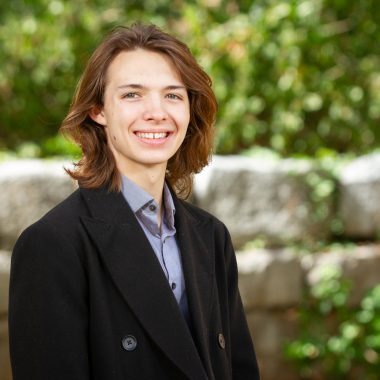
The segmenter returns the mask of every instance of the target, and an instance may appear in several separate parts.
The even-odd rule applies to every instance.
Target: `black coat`
[[[25,230],[17,242],[12,257],[9,316],[10,349],[14,380],[126,380],[183,379],[202,380],[259,379],[256,359],[237,287],[237,265],[229,235],[224,225],[211,215],[175,197],[177,238],[180,249],[192,322],[190,326],[185,321],[159,263],[143,231],[121,193],[109,193],[104,189],[93,190],[79,189],[35,224]]]

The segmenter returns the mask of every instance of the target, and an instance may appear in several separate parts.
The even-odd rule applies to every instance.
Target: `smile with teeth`
[[[136,132],[137,137],[145,139],[161,139],[165,138],[170,134],[167,132]]]

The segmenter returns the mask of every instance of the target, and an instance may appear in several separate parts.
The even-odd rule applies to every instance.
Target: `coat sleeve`
[[[225,254],[227,275],[230,324],[231,356],[233,380],[259,380],[259,371],[255,353],[250,333],[248,327],[241,299],[238,287],[238,272],[236,258],[229,232],[224,225],[225,239]]]
[[[40,221],[30,227],[21,235],[16,244],[12,255],[9,302],[9,331],[11,362],[13,373],[13,380],[43,380],[47,379],[62,380],[85,380],[90,378],[88,359],[87,334],[88,323],[87,312],[85,272],[80,259],[70,243],[63,238],[64,234],[45,221]]]

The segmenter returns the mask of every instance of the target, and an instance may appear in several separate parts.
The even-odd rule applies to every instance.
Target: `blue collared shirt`
[[[156,256],[168,281],[182,313],[187,321],[188,319],[188,305],[186,296],[185,285],[180,252],[176,239],[176,229],[174,223],[175,208],[172,196],[166,183],[164,184],[162,204],[163,214],[161,228],[158,225],[158,216],[159,208],[157,203],[151,195],[135,183],[125,176],[122,176],[122,193],[131,208],[151,245]]]

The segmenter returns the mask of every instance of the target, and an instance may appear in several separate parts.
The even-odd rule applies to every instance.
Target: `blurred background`
[[[380,8],[375,0],[350,1],[346,0],[208,0],[191,1],[173,0],[103,1],[14,0],[0,3],[0,150],[14,150],[22,155],[44,156],[71,153],[71,148],[57,136],[57,130],[67,110],[78,79],[88,57],[107,31],[117,25],[126,25],[136,21],[152,22],[175,34],[186,42],[207,72],[211,75],[220,108],[217,125],[216,152],[221,154],[246,153],[253,147],[267,148],[282,156],[317,156],[341,153],[362,154],[374,149],[380,141],[380,22]]]
[[[202,66],[211,76],[219,107],[216,129],[215,162],[208,175],[196,183],[193,201],[219,216],[228,225],[238,251],[241,290],[250,328],[254,337],[264,380],[380,380],[380,162],[380,6],[377,0],[129,0],[81,0],[69,1],[47,0],[13,0],[0,2],[0,184],[3,200],[0,204],[0,380],[10,379],[7,339],[7,295],[11,248],[20,231],[72,191],[72,185],[56,174],[62,159],[70,161],[79,155],[79,150],[58,134],[60,124],[67,112],[79,77],[90,54],[110,28],[139,21],[154,23],[186,42]],[[44,166],[19,159],[58,159],[59,166]],[[22,161],[22,169],[13,161]]]

